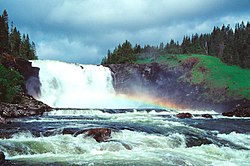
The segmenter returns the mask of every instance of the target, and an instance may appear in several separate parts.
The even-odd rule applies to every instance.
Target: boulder
[[[176,116],[176,117],[184,119],[182,118],[192,118],[193,117],[192,114],[188,113],[178,113]]]
[[[205,118],[213,118],[212,115],[208,114],[202,114],[201,116]]]
[[[188,147],[198,146],[212,144],[213,142],[207,138],[196,136],[187,136],[186,141],[187,148]]]
[[[3,152],[1,150],[0,153],[0,162],[6,161],[5,160],[5,156]]]
[[[111,137],[111,129],[107,128],[91,128],[93,129],[88,129],[76,132],[74,135],[75,136],[76,136],[83,133],[84,134],[87,136],[93,137],[97,142],[104,142],[108,141]]]

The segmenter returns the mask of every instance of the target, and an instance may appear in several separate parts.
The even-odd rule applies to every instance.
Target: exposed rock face
[[[152,96],[163,101],[174,103],[176,105],[180,105],[190,109],[202,109],[207,110],[212,109],[218,112],[223,112],[228,111],[233,109],[237,104],[246,105],[246,102],[249,103],[249,100],[236,100],[225,97],[226,89],[220,89],[214,90],[209,89],[205,84],[200,84],[196,85],[192,84],[187,81],[180,80],[184,75],[187,80],[191,69],[194,64],[188,62],[184,64],[177,68],[172,68],[167,66],[163,64],[156,63],[146,64],[113,64],[107,65],[111,70],[113,74],[114,82],[113,82],[116,92],[126,94],[138,96]],[[208,98],[205,94],[209,93],[214,95]],[[205,72],[205,68],[200,70]],[[221,96],[223,96],[223,100],[221,100]]]
[[[156,63],[152,63],[150,64],[113,64],[108,66],[113,73],[114,81],[114,85],[116,92],[139,96],[152,96],[155,98],[167,101],[170,101],[179,104],[186,105],[191,107],[194,105],[198,106],[198,105],[202,106],[197,100],[193,100],[194,98],[199,100],[199,95],[198,97],[199,92],[204,89],[201,87],[179,82],[178,78],[186,72],[184,69],[173,69],[169,68],[165,65],[163,65]]]
[[[241,117],[250,117],[250,106],[248,107],[244,106],[246,107],[242,106],[244,107],[240,106],[238,106],[238,107],[233,110],[234,111],[226,112],[222,113],[223,116],[234,117],[232,116]]]
[[[175,116],[182,119],[185,118],[192,118],[193,117],[192,114],[188,113],[179,113]]]

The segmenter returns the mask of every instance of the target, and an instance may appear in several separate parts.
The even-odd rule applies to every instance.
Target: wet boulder
[[[5,156],[3,152],[1,150],[0,153],[0,163],[4,161],[5,161]]]
[[[111,129],[107,128],[91,128],[93,129],[88,129],[80,131],[74,134],[74,136],[81,134],[86,134],[84,135],[92,137],[98,142],[104,142],[108,141],[111,137]]]
[[[211,118],[209,119],[213,118],[212,115],[208,114],[202,114],[201,116],[205,118]]]
[[[192,114],[188,113],[179,113],[175,116],[182,119],[185,118],[192,118],[193,117]]]
[[[186,140],[186,143],[187,147],[199,146],[203,145],[212,144],[213,142],[207,138],[196,136],[188,136]]]

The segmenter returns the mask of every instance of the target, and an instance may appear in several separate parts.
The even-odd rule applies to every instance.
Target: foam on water
[[[228,147],[219,147],[215,145],[203,145],[199,147],[186,148],[186,139],[184,135],[176,133],[174,133],[166,137],[160,135],[150,134],[139,132],[124,130],[112,134],[112,138],[114,141],[98,143],[91,137],[87,138],[82,135],[75,137],[68,135],[59,135],[47,137],[34,137],[28,133],[22,133],[17,135],[10,139],[4,140],[0,140],[0,147],[5,154],[7,159],[30,162],[34,164],[43,162],[44,163],[56,163],[58,162],[66,164],[77,164],[112,165],[120,164],[121,165],[128,165],[132,164],[137,165],[150,165],[154,164],[161,165],[204,165],[241,165],[246,166],[250,164],[250,156],[249,151],[232,149]],[[125,144],[132,148],[129,151],[124,145]]]

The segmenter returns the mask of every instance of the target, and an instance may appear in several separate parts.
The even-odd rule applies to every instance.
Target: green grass
[[[232,96],[236,99],[247,98],[245,99],[250,99],[250,69],[243,69],[237,66],[230,66],[222,62],[218,58],[206,55],[192,54],[189,55],[185,54],[178,55],[165,55],[161,56],[154,60],[150,59],[141,60],[136,63],[148,63],[155,62],[167,65],[174,68],[183,65],[183,63],[194,60],[194,59],[198,60],[196,64],[192,67],[190,72],[190,76],[188,77],[184,75],[180,77],[180,81],[187,81],[193,84],[203,84],[211,89],[218,90],[225,90],[228,96]]]

